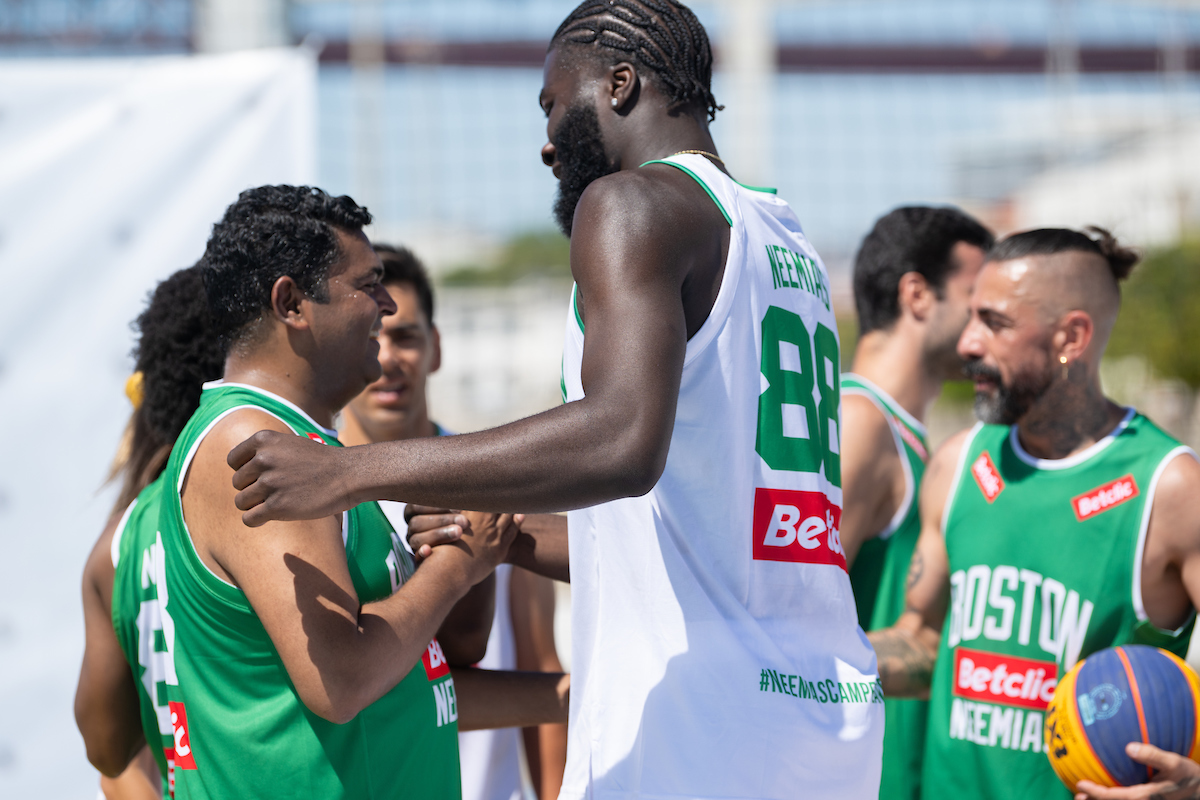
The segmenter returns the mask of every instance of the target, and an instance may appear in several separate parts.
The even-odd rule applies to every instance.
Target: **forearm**
[[[673,420],[673,406],[671,418],[625,404],[607,404],[587,398],[502,427],[473,434],[383,443],[348,449],[338,456],[346,462],[343,477],[347,496],[355,503],[376,499],[394,499],[435,507],[520,512],[549,512],[578,508],[649,491],[662,471]]]
[[[137,692],[132,673],[118,642],[102,599],[97,591],[88,586],[84,594],[85,648],[74,706],[76,723],[84,740],[88,759],[102,774],[112,777],[120,774],[133,758],[144,743]]]
[[[315,713],[333,722],[345,723],[388,692],[404,679],[420,660],[451,610],[470,588],[469,580],[457,571],[430,559],[396,592],[386,599],[363,605],[353,619],[347,619],[340,608],[333,608],[316,599],[302,613],[312,621],[305,624],[309,638],[302,648],[292,648],[289,671],[306,705]]]
[[[454,668],[453,673],[459,712],[458,726],[461,731],[514,727],[529,727],[545,724],[566,723],[569,703],[569,675],[553,673],[495,671],[469,668]]]
[[[936,640],[931,643],[927,632],[916,632],[894,627],[867,633],[868,638],[876,651],[879,676],[885,695],[892,697],[928,698],[937,653]]]
[[[438,631],[437,636],[450,666],[470,666],[480,661],[485,655],[495,613],[495,574],[493,573],[468,591],[461,601],[455,604]]]
[[[527,516],[521,527],[521,531],[509,550],[508,562],[535,574],[566,583],[570,582],[567,520],[565,516],[553,514],[537,514]]]

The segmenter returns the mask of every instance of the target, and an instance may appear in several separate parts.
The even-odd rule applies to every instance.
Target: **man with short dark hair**
[[[1186,654],[1200,597],[1200,466],[1194,454],[1135,411],[1104,397],[1098,369],[1120,306],[1120,285],[1138,259],[1104,230],[1043,229],[1015,234],[995,245],[975,284],[970,302],[971,318],[957,345],[975,385],[978,425],[953,437],[931,458],[920,496],[921,532],[911,564],[906,609],[893,628],[871,632],[886,692],[894,696],[931,694],[922,788],[924,797],[1039,798],[1070,796],[1053,772],[1043,750],[1060,745],[1042,717],[1058,681],[1081,657],[1115,644],[1144,643]],[[1163,764],[1145,747],[1137,755],[1145,763]]]
[[[371,216],[351,200],[306,187],[270,186],[244,191],[214,227],[201,266],[215,327],[230,343],[222,381],[205,385],[199,407],[180,435],[168,460],[159,530],[151,561],[162,622],[166,692],[174,734],[175,786],[178,797],[401,797],[457,798],[460,794],[456,721],[484,708],[468,698],[472,674],[456,685],[435,635],[455,604],[493,571],[515,533],[511,517],[476,516],[459,543],[431,552],[418,571],[376,503],[360,503],[345,512],[304,522],[272,523],[267,531],[248,532],[234,506],[226,452],[251,432],[266,428],[311,442],[323,449],[341,449],[332,426],[335,413],[380,374],[377,337],[381,317],[396,309],[381,281],[384,269],[361,230]],[[463,655],[468,664],[483,653]]]
[[[330,515],[365,499],[386,498],[443,507],[569,512],[572,601],[572,691],[567,772],[560,797],[871,798],[877,796],[883,712],[873,653],[858,625],[838,529],[841,514],[839,348],[827,273],[789,205],[771,190],[742,186],[728,174],[710,136],[712,52],[705,31],[691,11],[674,0],[589,0],[573,10],[550,41],[539,102],[549,121],[542,158],[561,183],[555,214],[571,237],[571,268],[576,281],[563,360],[565,405],[494,430],[336,450],[261,431],[229,453],[247,523]],[[518,565],[550,570],[537,537],[533,546],[516,548]]]
[[[946,381],[960,376],[963,363],[954,350],[969,317],[968,295],[994,237],[979,223],[956,208],[901,207],[880,218],[861,244],[854,266],[854,286],[860,333],[850,373],[842,375],[843,425],[842,459],[844,508],[840,530],[862,628],[868,631],[893,625],[904,609],[906,576],[919,531],[917,499],[928,453],[924,420]],[[919,794],[927,704],[919,699],[885,699],[886,716],[880,798],[915,800]]]

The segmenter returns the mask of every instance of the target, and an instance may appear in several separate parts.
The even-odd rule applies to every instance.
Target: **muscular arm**
[[[303,703],[316,714],[335,723],[345,723],[400,682],[415,665],[453,605],[489,573],[504,554],[511,535],[489,537],[489,531],[468,531],[458,543],[436,549],[408,582],[386,600],[361,605],[350,578],[338,517],[266,525],[264,531],[247,531],[234,507],[225,455],[230,447],[257,429],[286,429],[277,419],[259,411],[236,411],[218,424],[199,447],[183,491],[183,509],[198,552],[213,571],[241,587],[274,644]]]
[[[890,427],[880,410],[866,397],[848,394],[842,398],[843,433],[841,460],[844,511],[841,520],[840,534],[848,566],[852,567],[861,546],[885,529],[900,506],[904,492],[904,477],[903,468]]]
[[[689,330],[704,322],[713,298],[690,321],[684,307],[685,283],[696,269],[721,265],[729,230],[716,208],[690,178],[667,166],[620,172],[597,181],[587,188],[577,210],[571,249],[571,267],[585,305],[587,327],[581,374],[587,397],[527,419],[481,433],[377,444],[340,450],[322,449],[293,438],[263,433],[236,447],[229,457],[246,523],[255,527],[271,519],[294,519],[332,515],[367,499],[394,498],[437,507],[539,512],[567,510],[649,491],[665,467]]]
[[[555,514],[538,514],[527,516],[521,526],[521,530],[509,551],[508,561],[516,566],[547,579],[570,583],[570,576],[568,552],[567,517]]]
[[[563,669],[556,650],[554,635],[555,589],[552,581],[519,568],[513,568],[510,580],[510,606],[516,650],[517,669],[559,674]],[[565,718],[535,727],[525,727],[522,732],[529,769],[537,796],[542,800],[557,797],[560,791],[566,762],[567,731]]]
[[[867,633],[876,650],[880,677],[886,695],[897,697],[927,697],[949,599],[949,564],[941,529],[943,509],[953,481],[953,473],[968,434],[964,431],[951,438],[933,455],[922,484],[920,501],[921,531],[910,566],[906,595],[906,608],[893,627]]]
[[[85,565],[83,581],[83,598],[85,629],[85,648],[75,700],[75,718],[84,740],[89,761],[105,776],[116,777],[124,771],[145,743],[140,717],[138,695],[131,670],[115,634],[111,616],[111,600],[114,571],[110,551],[112,539],[120,517],[114,515],[97,541]]]
[[[1200,490],[1200,463],[1190,454],[1184,453],[1174,458],[1163,470],[1156,489],[1147,534],[1142,567],[1142,600],[1150,622],[1163,630],[1174,630],[1184,623],[1194,608],[1200,608],[1200,508],[1195,499]]]
[[[566,583],[570,583],[567,529],[567,517],[555,514],[535,514],[526,516],[520,525],[521,529],[509,550],[507,562],[532,573]],[[426,557],[433,547],[459,540],[467,523],[466,517],[460,512],[410,504],[405,510],[408,526],[408,537],[410,546],[420,559]]]

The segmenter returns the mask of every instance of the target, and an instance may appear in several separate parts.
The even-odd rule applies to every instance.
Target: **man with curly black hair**
[[[206,384],[198,407],[176,441],[163,474],[162,500],[146,578],[158,588],[152,611],[161,617],[161,688],[172,728],[175,791],[182,797],[266,797],[280,794],[316,798],[428,797],[453,799],[461,796],[456,729],[561,721],[560,675],[527,676],[559,712],[538,715],[528,696],[493,690],[478,694],[478,672],[451,673],[450,666],[474,664],[483,655],[491,619],[491,604],[482,603],[481,622],[449,631],[442,624],[503,557],[514,534],[513,516],[473,514],[460,546],[438,548],[417,569],[376,502],[363,503],[336,515],[249,532],[235,507],[226,454],[235,443],[263,427],[340,450],[333,416],[380,373],[378,335],[382,317],[397,310],[384,285],[381,261],[362,232],[371,215],[352,200],[307,187],[268,186],[244,191],[215,226],[201,263],[213,324],[228,346],[222,381]],[[510,697],[523,706],[503,721],[484,716]],[[472,643],[438,643],[466,629]]]

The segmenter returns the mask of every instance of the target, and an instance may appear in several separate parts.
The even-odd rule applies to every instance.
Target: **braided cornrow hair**
[[[585,47],[590,45],[598,52],[604,50],[623,58],[630,58],[653,72],[658,79],[672,106],[693,106],[705,109],[710,120],[715,119],[716,111],[723,109],[716,101],[711,89],[713,57],[711,47],[704,28],[691,10],[682,4],[668,0],[585,0],[561,24],[551,40],[551,49],[559,42]]]

